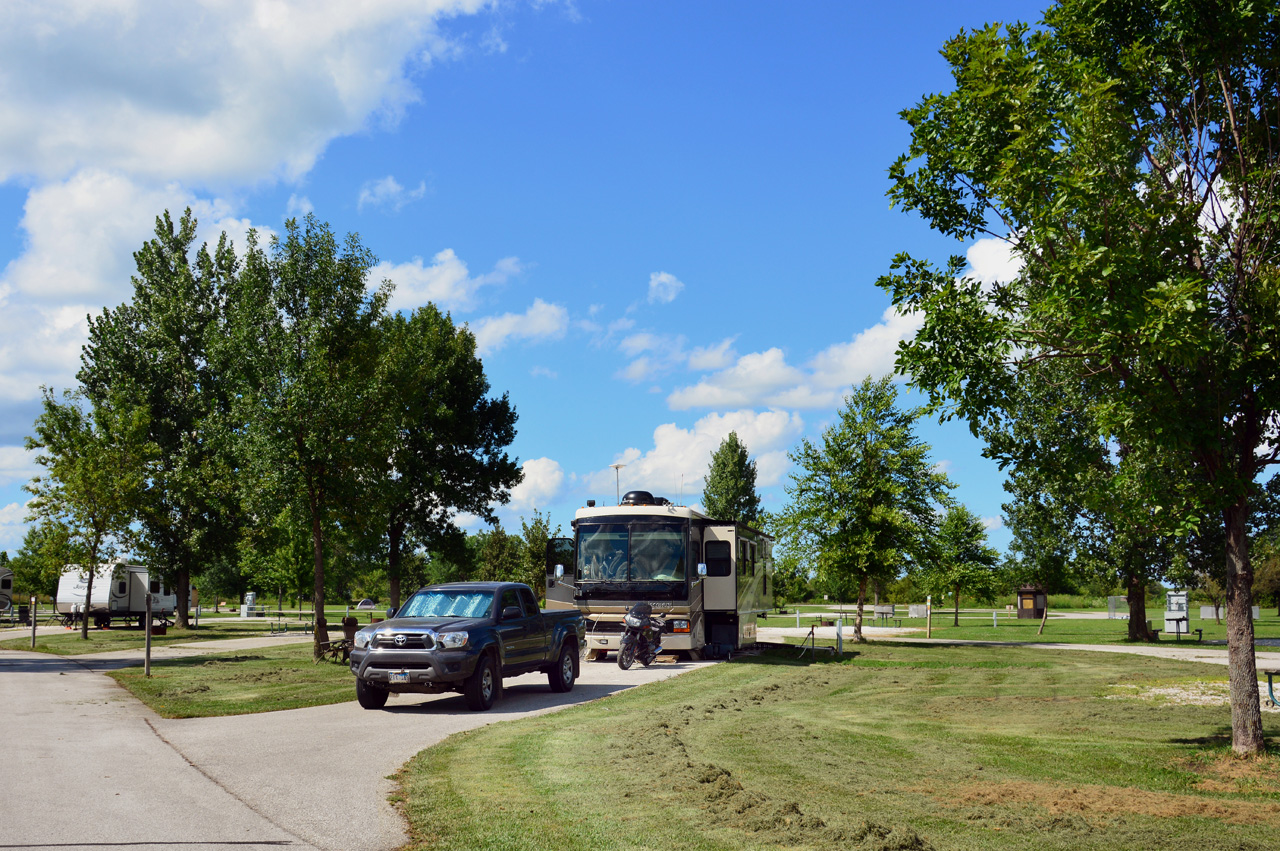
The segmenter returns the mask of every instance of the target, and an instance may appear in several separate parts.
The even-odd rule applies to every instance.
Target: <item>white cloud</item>
[[[812,358],[803,369],[788,364],[784,352],[777,348],[740,356],[735,362],[692,385],[677,389],[667,398],[672,409],[743,407],[824,408],[836,407],[852,386],[869,376],[877,377],[892,373],[898,342],[913,336],[923,320],[916,314],[902,315],[890,306],[877,324],[859,333],[849,342],[832,345]],[[714,355],[726,361],[730,356],[729,341],[723,342],[700,361],[711,362]]]
[[[686,503],[690,495],[701,493],[712,454],[731,430],[735,430],[757,463],[757,486],[768,487],[778,484],[789,467],[786,452],[803,430],[804,424],[799,414],[777,410],[763,411],[739,410],[703,416],[689,430],[670,423],[658,426],[653,432],[653,447],[647,451],[632,447],[620,453],[614,460],[627,466],[617,474],[621,493],[633,489],[646,490],[678,500],[682,483]],[[583,483],[591,492],[607,496],[615,491],[615,470],[606,467],[583,477]]]
[[[26,504],[12,503],[0,508],[0,551],[16,550],[20,548],[25,532],[26,525],[25,521],[28,512]]]
[[[457,53],[435,26],[441,17],[474,13],[487,6],[487,0],[390,0],[373,4],[328,0],[290,3],[270,0],[191,4],[156,4],[127,0],[89,5],[71,0],[47,0],[6,6],[0,40],[5,85],[0,88],[0,181],[18,175],[58,179],[88,164],[155,180],[257,180],[272,174],[292,179],[306,173],[331,139],[367,128],[371,122],[392,122],[418,97],[410,76],[434,57]]]
[[[689,354],[688,364],[691,369],[702,371],[727,368],[738,355],[731,347],[737,336],[728,338],[713,346],[697,347]]]
[[[287,215],[291,217],[303,217],[314,212],[314,206],[307,196],[303,195],[299,195],[295,193],[290,195],[287,203],[286,210]]]
[[[548,303],[539,298],[522,314],[509,313],[480,319],[471,326],[477,342],[477,352],[483,356],[502,348],[510,339],[538,341],[562,338],[569,324],[568,311],[562,306]]]
[[[648,302],[653,303],[671,303],[684,288],[684,284],[673,275],[664,271],[651,273],[648,291]]]
[[[991,237],[978,240],[966,250],[966,258],[970,267],[967,274],[988,286],[997,283],[1006,283],[1012,281],[1021,272],[1022,260],[1013,253],[1009,243],[1003,239]]]
[[[422,180],[416,189],[406,190],[393,176],[389,175],[376,181],[367,181],[362,185],[357,202],[357,210],[362,213],[366,206],[392,209],[397,212],[410,203],[423,197],[426,192],[426,183]]]
[[[989,531],[1000,529],[1004,527],[1004,522],[1002,516],[996,516],[992,517],[985,517],[981,518],[981,522],[984,528]]]
[[[530,375],[534,377],[542,377],[552,379],[558,378],[558,373],[552,369],[542,366],[533,366],[530,371]]]
[[[512,512],[531,511],[536,508],[544,507],[555,500],[559,495],[564,485],[565,474],[560,464],[552,459],[545,457],[526,461],[522,464],[523,481],[511,490],[511,499],[505,508]]]
[[[524,268],[518,258],[510,257],[499,260],[491,272],[472,277],[465,262],[458,258],[452,249],[446,249],[436,254],[428,266],[419,256],[403,264],[378,263],[371,271],[369,277],[370,287],[388,279],[394,282],[395,286],[388,308],[393,311],[412,309],[430,302],[447,309],[468,310],[475,306],[477,292],[484,286],[502,284],[523,272]]]
[[[17,446],[0,446],[0,487],[16,482],[27,482],[35,475],[39,469],[34,460],[36,453]]]

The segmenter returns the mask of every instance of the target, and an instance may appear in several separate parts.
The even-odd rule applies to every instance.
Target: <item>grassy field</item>
[[[870,646],[843,661],[799,663],[790,651],[748,657],[544,717],[477,729],[421,753],[400,774],[400,803],[411,824],[413,849],[627,849],[851,848],[866,849],[1265,849],[1280,844],[1280,762],[1274,757],[1239,762],[1228,756],[1229,716],[1225,706],[1177,705],[1179,693],[1222,690],[1226,672],[1218,667],[1101,654],[1047,653],[1018,648]],[[1280,734],[1279,715],[1263,716],[1268,736]]]
[[[1041,621],[999,615],[998,626],[993,627],[990,613],[983,615],[962,612],[959,627],[954,626],[952,613],[934,611],[932,638],[1002,641],[1108,644],[1127,644],[1127,622],[1119,620],[1073,618],[1051,616],[1046,623],[1043,634],[1037,635]],[[1274,610],[1263,610],[1255,624],[1256,638],[1280,639],[1280,619]],[[1204,641],[1226,641],[1226,624],[1192,618],[1189,625],[1193,629],[1203,629]],[[765,627],[795,627],[796,620],[793,608],[787,616],[774,614],[758,622]],[[924,636],[926,624],[923,618],[901,618],[901,628],[918,629],[920,638]],[[819,619],[802,613],[800,619],[802,629],[817,624]],[[1177,639],[1171,634],[1161,632],[1161,641],[1194,641],[1194,634]],[[868,609],[863,626],[876,626],[884,624],[874,619]],[[1163,626],[1162,611],[1151,618],[1153,626],[1159,629]],[[845,621],[846,630],[851,628],[851,611]]]
[[[88,640],[82,638],[78,629],[51,635],[37,636],[35,651],[58,655],[77,655],[140,648],[145,645],[145,633],[136,627],[101,630],[90,628]],[[202,619],[199,629],[184,630],[170,627],[164,635],[152,635],[153,647],[176,643],[187,643],[199,641],[256,637],[268,634],[268,624],[238,621],[206,621]],[[0,649],[31,650],[30,634],[23,637],[0,641]]]
[[[282,647],[153,662],[151,679],[145,678],[141,667],[122,669],[108,674],[162,717],[179,718],[247,714],[345,702],[355,699],[354,679],[346,665],[327,661],[316,663],[311,660],[309,644]]]

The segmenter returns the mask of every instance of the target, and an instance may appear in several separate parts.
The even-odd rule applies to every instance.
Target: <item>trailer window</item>
[[[160,581],[158,580],[153,580],[150,580],[149,589],[151,594],[161,594]],[[122,591],[123,593],[123,586]]]
[[[126,594],[127,589],[127,585],[126,581],[122,580],[118,582],[118,589],[117,594],[122,596]]]
[[[708,541],[705,545],[705,551],[708,576],[717,577],[726,577],[731,575],[732,571],[731,548],[730,543],[726,541]]]

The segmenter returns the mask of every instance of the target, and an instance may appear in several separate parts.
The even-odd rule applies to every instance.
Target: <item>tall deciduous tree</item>
[[[756,462],[750,459],[748,448],[732,430],[712,455],[709,471],[704,480],[703,504],[708,514],[714,518],[741,522],[755,526],[759,522],[760,498],[756,490],[757,467]]]
[[[134,254],[137,272],[131,301],[90,320],[79,378],[86,395],[96,407],[123,402],[146,412],[147,440],[159,450],[147,459],[147,469],[132,472],[144,484],[136,504],[140,548],[154,571],[170,574],[179,600],[175,615],[179,627],[188,627],[187,601],[191,578],[205,566],[234,552],[239,515],[229,414],[231,399],[229,366],[216,357],[226,333],[226,299],[237,270],[237,261],[225,233],[211,252],[206,245],[192,255],[197,223],[188,208],[176,226],[167,212],[156,220],[155,237]]]
[[[987,544],[986,530],[980,518],[963,505],[958,504],[949,507],[938,528],[933,557],[921,563],[919,572],[927,587],[950,591],[954,594],[954,625],[959,626],[961,592],[988,597],[993,591],[997,581],[995,570],[999,554]]]
[[[85,556],[83,567],[87,582],[81,637],[88,639],[88,610],[95,571],[102,561],[112,558],[128,531],[142,485],[138,472],[156,452],[145,440],[147,425],[144,410],[120,406],[98,406],[86,412],[82,395],[66,392],[60,402],[47,387],[42,400],[42,412],[34,423],[35,435],[27,438],[25,448],[38,452],[34,460],[47,471],[31,480],[24,488],[34,496],[28,504],[31,519],[41,523],[61,524],[69,531],[71,547]]]
[[[913,129],[910,149],[891,169],[893,200],[920,213],[939,231],[967,242],[982,232],[1007,241],[1023,266],[1014,281],[990,285],[966,277],[961,257],[940,269],[901,255],[883,283],[901,308],[923,312],[924,327],[900,353],[900,365],[958,416],[999,429],[1007,394],[1026,371],[1049,358],[1069,365],[1088,390],[1091,419],[1142,457],[1159,457],[1194,487],[1172,494],[1136,479],[1152,516],[1168,517],[1165,533],[1215,512],[1226,531],[1226,596],[1233,749],[1242,754],[1264,750],[1253,647],[1252,570],[1245,527],[1258,473],[1278,459],[1280,299],[1276,298],[1280,219],[1280,94],[1274,54],[1280,38],[1280,9],[1243,0],[1215,3],[1144,0],[1060,0],[1037,26],[990,27],[955,37],[943,48],[957,84],[950,94],[930,96],[903,114]]]
[[[453,534],[452,518],[462,511],[493,520],[492,505],[507,502],[510,489],[521,480],[520,466],[504,451],[514,439],[516,414],[506,394],[494,399],[470,330],[453,324],[451,317],[429,303],[407,317],[393,313],[379,323],[381,417],[368,439],[378,450],[369,454],[370,468],[362,477],[365,507],[385,542],[392,608],[400,605],[403,557],[409,540],[437,546]]]
[[[785,547],[803,556],[815,568],[820,582],[846,599],[856,595],[855,639],[862,642],[862,618],[868,580],[891,578],[910,565],[923,559],[935,541],[937,509],[949,502],[950,481],[929,462],[929,446],[914,433],[919,411],[899,408],[896,390],[890,379],[867,379],[850,393],[836,423],[823,433],[820,445],[806,439],[789,455],[796,468],[786,489],[790,501],[776,520]]]
[[[25,595],[45,595],[54,598],[61,571],[65,565],[88,563],[88,557],[77,547],[70,530],[62,521],[47,520],[28,526],[21,547],[9,565],[14,573],[15,589],[21,589]]]
[[[325,535],[356,502],[360,474],[370,468],[369,453],[378,449],[367,440],[379,415],[378,370],[379,322],[384,318],[389,283],[369,292],[365,279],[375,260],[354,234],[340,246],[328,226],[309,214],[301,227],[296,220],[287,220],[283,237],[274,237],[265,251],[251,231],[245,263],[230,297],[230,338],[239,372],[239,411],[247,476],[260,515],[273,516],[283,503],[294,502],[307,520],[311,540],[314,606],[317,614],[313,653],[318,659],[328,638],[325,615]]]

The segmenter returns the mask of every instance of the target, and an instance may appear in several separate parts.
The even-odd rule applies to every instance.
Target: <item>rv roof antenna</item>
[[[683,506],[683,484],[684,474],[681,472],[680,479],[679,500],[679,504]]]
[[[621,504],[620,495],[620,470],[626,466],[626,464],[620,463],[616,463],[609,466],[615,469],[615,479],[616,501],[617,504]]]

